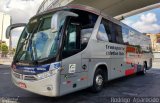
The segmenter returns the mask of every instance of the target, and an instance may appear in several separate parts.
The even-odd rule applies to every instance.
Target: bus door
[[[87,60],[83,59],[82,60],[81,45],[80,24],[78,23],[70,22],[68,26],[67,25],[66,36],[64,43],[64,47],[62,53],[62,69],[60,77],[61,78],[60,83],[60,93],[61,95],[64,94],[75,91],[76,90],[81,89],[87,86],[87,70],[88,64]]]

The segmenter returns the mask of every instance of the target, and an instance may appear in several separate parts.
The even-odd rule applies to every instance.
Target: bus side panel
[[[61,72],[60,81],[60,95],[62,95],[70,93],[84,88],[88,87],[88,61],[85,59],[83,59],[81,58],[82,52],[79,53],[72,56],[62,60],[62,68],[63,68]],[[86,65],[85,70],[83,67],[84,63]],[[82,64],[83,62],[83,66]]]
[[[82,72],[80,73],[68,74],[64,75],[66,74],[61,75],[60,90],[60,94],[61,96],[66,94],[71,93],[75,91],[76,91],[89,87],[87,86],[88,84],[88,79],[87,72]]]
[[[92,62],[89,62],[90,69],[91,68],[94,68],[93,72],[92,69],[91,70],[91,72],[89,69],[89,74],[92,74],[92,78],[93,77],[95,70],[98,66],[102,64],[106,64],[107,65],[108,75],[108,80],[109,80],[121,77],[125,75],[126,66],[125,63],[125,46],[123,45],[116,44],[112,43],[99,41],[93,40],[92,40],[91,44],[94,45],[91,49],[90,47],[91,61]],[[117,49],[119,50],[116,50]]]

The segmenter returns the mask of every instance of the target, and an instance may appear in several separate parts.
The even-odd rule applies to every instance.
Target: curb
[[[12,61],[12,59],[4,59],[0,58],[0,65],[11,65]]]
[[[11,65],[11,62],[6,62],[0,61],[0,65]]]
[[[11,65],[11,63],[0,63],[0,65]]]

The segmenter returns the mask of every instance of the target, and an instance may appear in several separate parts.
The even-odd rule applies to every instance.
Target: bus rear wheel
[[[143,69],[140,73],[141,75],[145,75],[146,73],[147,68],[147,64],[148,63],[144,62]]]
[[[91,87],[91,91],[95,93],[100,92],[103,88],[104,83],[105,79],[104,81],[104,75],[103,70],[99,69],[98,68],[95,72],[93,82],[93,86]]]

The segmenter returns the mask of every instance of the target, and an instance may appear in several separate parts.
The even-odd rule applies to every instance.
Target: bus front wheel
[[[96,93],[101,91],[103,88],[104,83],[105,79],[104,81],[104,75],[103,70],[99,69],[98,68],[95,72],[93,80],[93,84],[91,88],[91,91]]]

